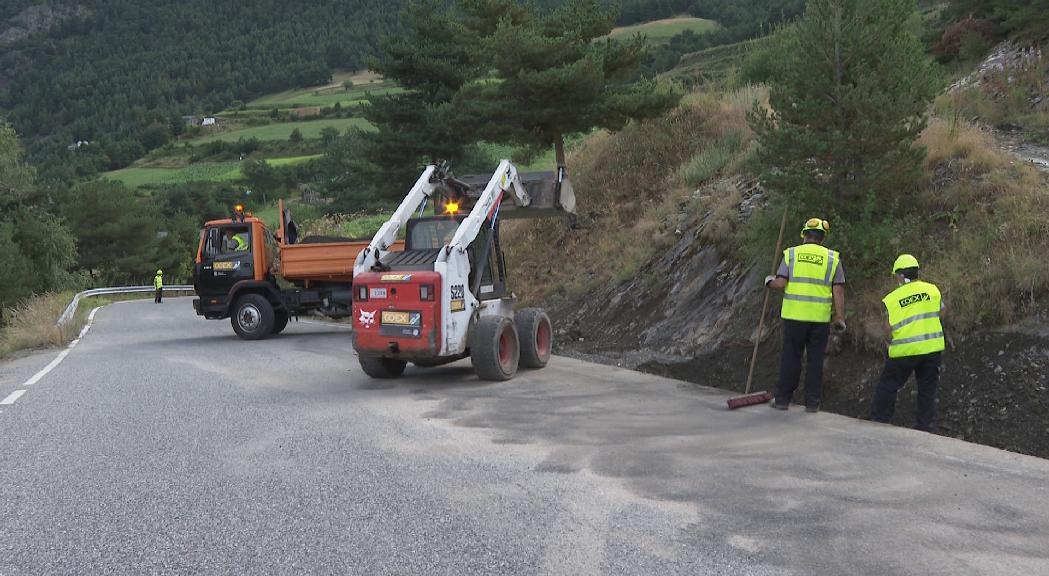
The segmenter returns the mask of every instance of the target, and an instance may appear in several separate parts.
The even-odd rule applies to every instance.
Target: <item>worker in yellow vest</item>
[[[935,394],[938,383],[942,352],[946,346],[941,320],[945,311],[940,292],[935,285],[919,280],[919,262],[913,255],[903,254],[894,262],[893,271],[899,286],[883,299],[887,314],[887,332],[891,335],[886,362],[872,403],[871,420],[889,423],[893,415],[898,391],[906,384],[912,372],[915,373],[918,391],[915,429],[932,432],[935,407]]]
[[[818,412],[820,408],[824,358],[832,324],[837,332],[846,330],[844,307],[844,269],[840,253],[822,246],[831,225],[821,218],[811,218],[805,224],[801,233],[803,244],[786,249],[777,275],[767,277],[764,282],[770,288],[784,291],[781,315],[783,320],[783,345],[779,380],[772,404],[773,409],[787,410],[792,397],[799,384],[803,358],[807,358],[804,398],[807,412]]]
[[[163,289],[163,273],[161,269],[157,269],[154,279],[155,295],[155,303],[157,304],[162,303]]]

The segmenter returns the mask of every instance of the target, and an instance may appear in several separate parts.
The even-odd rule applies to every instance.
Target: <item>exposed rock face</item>
[[[85,7],[77,5],[41,4],[28,7],[12,18],[4,25],[0,25],[0,47],[9,46],[32,35],[47,32],[62,22],[71,18],[87,16],[89,12]]]
[[[687,218],[675,214],[678,239],[661,257],[640,268],[635,277],[595,292],[582,301],[563,303],[555,311],[560,353],[671,377],[703,385],[741,391],[745,383],[762,304],[762,277],[769,271],[740,263],[736,255],[723,253],[700,238],[704,216]],[[950,348],[945,354],[939,391],[937,424],[940,434],[1049,458],[1049,315],[1032,317],[1023,324],[952,337]],[[825,369],[823,406],[826,410],[862,418],[866,418],[884,359],[884,352],[862,349],[849,334],[832,338]],[[777,381],[780,349],[779,294],[772,296],[755,374],[754,390],[771,389]],[[913,424],[916,391],[913,381],[899,393],[895,423],[904,427]],[[740,208],[741,219],[762,200],[759,192],[746,195]]]

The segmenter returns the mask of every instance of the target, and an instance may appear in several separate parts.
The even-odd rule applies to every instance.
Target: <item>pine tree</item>
[[[461,25],[441,0],[416,0],[403,12],[407,23],[407,32],[389,38],[384,44],[382,57],[371,64],[372,69],[406,89],[405,93],[370,96],[368,105],[363,108],[362,116],[375,126],[376,131],[357,134],[364,142],[364,158],[354,163],[353,170],[368,175],[352,179],[377,182],[392,181],[390,190],[399,190],[417,175],[419,165],[446,159],[455,164],[464,157],[469,138],[456,132],[454,127],[440,120],[439,109],[450,101],[463,85],[478,74]]]
[[[681,94],[670,86],[652,81],[630,82],[644,56],[644,39],[638,36],[622,43],[605,38],[612,30],[618,15],[616,9],[604,8],[595,0],[572,0],[551,12],[542,12],[533,5],[523,7],[513,0],[464,0],[463,7],[469,23],[484,23],[486,27],[475,27],[474,32],[480,39],[472,45],[478,65],[494,71],[494,79],[466,84],[456,98],[452,108],[472,131],[487,140],[544,149],[555,148],[558,166],[565,166],[564,139],[566,134],[586,132],[597,128],[620,129],[628,120],[660,116],[678,103]]]
[[[914,143],[926,125],[925,111],[936,90],[935,76],[918,39],[909,31],[908,22],[915,13],[915,0],[808,0],[805,18],[794,26],[783,29],[774,82],[770,89],[770,112],[756,106],[750,120],[759,137],[763,179],[773,189],[787,195],[796,207],[822,214],[835,213],[850,217],[890,210],[893,202],[916,187],[925,151]]]

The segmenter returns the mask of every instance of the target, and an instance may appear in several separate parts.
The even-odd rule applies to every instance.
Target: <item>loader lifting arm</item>
[[[445,249],[445,255],[454,251],[465,253],[468,246],[475,240],[489,218],[494,225],[504,194],[510,190],[514,195],[517,207],[528,207],[532,200],[521,182],[516,167],[508,160],[502,160],[468,216],[462,223]]]
[[[397,240],[398,233],[406,224],[416,210],[428,200],[439,185],[434,176],[438,169],[436,165],[428,165],[389,220],[382,225],[367,248],[359,253],[354,264],[354,275],[371,270],[381,265],[381,260]]]

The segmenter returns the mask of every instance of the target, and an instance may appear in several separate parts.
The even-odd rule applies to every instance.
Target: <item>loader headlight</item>
[[[359,285],[357,288],[356,300],[360,302],[367,301],[368,299],[368,287],[364,285]]]
[[[434,285],[424,285],[426,284],[420,286],[420,301],[433,301],[435,297]]]

